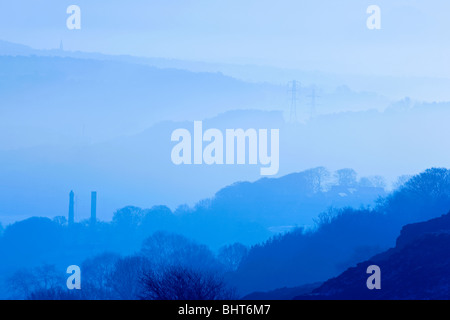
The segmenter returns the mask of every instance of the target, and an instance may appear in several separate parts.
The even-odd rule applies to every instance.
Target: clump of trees
[[[160,300],[175,299],[199,300],[206,299],[229,299],[234,298],[234,291],[224,283],[223,276],[227,272],[236,270],[242,260],[246,256],[248,249],[244,245],[237,243],[222,247],[217,256],[206,246],[199,244],[180,235],[163,232],[156,232],[144,241],[141,250],[135,255],[123,257],[115,253],[103,253],[87,259],[81,265],[81,290],[68,290],[65,285],[67,276],[65,268],[52,265],[45,265],[41,267],[19,270],[9,277],[7,282],[11,298],[20,299],[53,300],[72,300],[76,299],[105,300],[111,299],[118,300],[156,299]]]
[[[62,283],[65,283],[64,274],[58,271],[55,265],[45,265],[30,269],[22,269],[17,271],[6,280],[6,285],[11,293],[13,298],[25,298],[31,296],[33,293],[49,291],[54,291],[58,288],[60,288]]]
[[[244,260],[248,253],[248,247],[240,243],[235,243],[231,245],[226,245],[219,249],[218,257],[219,261],[224,267],[226,271],[235,271],[239,267],[240,263]]]
[[[305,229],[299,228],[286,234],[276,236],[262,244],[253,246],[237,270],[232,276],[232,280],[241,290],[264,291],[282,287],[323,281],[335,276],[352,266],[394,246],[402,227],[408,224],[438,217],[449,212],[450,208],[450,170],[443,168],[433,168],[413,177],[402,176],[397,183],[398,188],[385,198],[380,198],[375,207],[331,209],[317,216],[315,229]],[[355,183],[354,174],[346,170],[340,172],[342,184],[351,186]]]
[[[90,225],[77,224],[67,227],[65,219],[32,218],[9,226],[0,239],[0,252],[5,265],[38,265],[37,261],[62,257],[53,264],[18,270],[7,279],[6,286],[11,298],[22,299],[161,299],[165,298],[204,299],[224,299],[233,293],[225,282],[237,286],[242,290],[263,290],[325,280],[352,265],[370,257],[393,245],[402,227],[408,223],[427,220],[448,212],[450,208],[450,171],[442,168],[435,168],[413,177],[401,177],[397,184],[397,189],[388,196],[380,199],[375,207],[331,209],[317,216],[315,229],[298,229],[275,237],[250,249],[239,243],[224,246],[214,253],[208,247],[179,234],[157,231],[148,236],[142,230],[150,230],[159,226],[155,221],[173,224],[175,217],[167,207],[158,207],[145,211],[135,207],[128,207],[118,211],[115,215],[112,223],[97,223],[94,229]],[[334,176],[340,185],[326,185],[331,176],[324,168],[316,168],[304,173],[302,177],[311,182],[313,189],[303,190],[297,176],[293,175],[282,178],[298,194],[305,192],[320,192],[327,188],[336,188],[335,193],[351,193],[354,186],[374,188],[383,186],[383,180],[376,177],[357,180],[355,172],[350,169],[339,170]],[[61,253],[67,252],[67,248],[71,248],[70,261],[79,261],[82,272],[82,290],[69,291],[66,287],[67,256]],[[221,230],[211,224],[210,203],[204,203],[194,214],[208,222],[208,231],[211,235]],[[234,197],[223,195],[217,199],[228,205]],[[262,198],[255,197],[242,210],[251,210],[255,202]],[[123,247],[132,252],[106,253]],[[277,212],[276,200],[274,206],[268,213],[272,216]],[[267,187],[266,181],[262,181],[263,187],[276,192],[277,188]],[[215,210],[219,211],[227,207],[217,206]],[[167,296],[163,295],[161,288],[165,288]],[[202,215],[198,210],[206,210]]]
[[[144,275],[143,280],[143,288],[142,299],[149,300],[224,300],[236,298],[234,291],[228,288],[223,279],[215,274],[209,272],[205,273],[180,266],[173,266],[159,272],[151,272]]]

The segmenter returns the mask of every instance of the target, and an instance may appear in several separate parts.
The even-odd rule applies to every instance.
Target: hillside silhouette
[[[334,173],[322,168],[317,168],[296,173],[279,178],[261,179],[254,182],[245,182],[235,183],[211,195],[191,206],[183,205],[173,209],[163,205],[148,207],[127,206],[117,210],[117,216],[113,217],[113,221],[121,217],[130,221],[130,227],[138,229],[136,235],[163,230],[179,233],[216,248],[230,242],[241,242],[248,245],[263,241],[274,234],[291,230],[297,226],[314,225],[313,219],[319,213],[330,207],[340,208],[348,206],[355,207],[373,205],[378,197],[385,195],[384,185],[377,185],[377,181],[371,182],[372,177],[361,177],[350,186],[341,185],[334,179]],[[136,202],[140,199],[155,198],[169,187],[167,180],[172,181],[180,178],[164,178],[167,187],[156,185],[155,176],[150,175],[148,179],[142,179],[146,172],[139,171],[147,159],[129,149],[125,144],[116,149],[126,153],[136,165],[131,166],[120,173],[118,169],[114,178],[106,177],[116,183],[122,178],[135,189],[126,191],[119,196]],[[53,201],[63,208],[67,208],[68,193],[52,190],[43,198],[33,193],[33,187],[25,188],[37,203],[42,204]],[[198,179],[195,174],[202,168],[193,167],[184,169],[185,173],[190,179],[184,180],[174,188],[188,194]],[[44,188],[48,189],[49,180],[56,178],[61,179],[57,169],[54,167],[35,172]],[[82,213],[88,211],[89,202],[75,201],[75,220],[81,222],[86,215]],[[108,208],[113,204],[126,202],[99,192],[99,206]],[[32,210],[22,204],[10,202],[11,206],[4,205],[5,212],[12,207],[21,211]],[[94,165],[103,171],[113,171],[109,164],[100,160]],[[151,186],[150,190],[133,183],[136,176],[145,183]],[[76,180],[80,173],[74,170],[62,178],[69,181],[69,176]],[[99,170],[86,178],[93,184],[98,180]],[[93,150],[90,158],[104,159],[98,155],[101,151]],[[86,189],[75,189],[75,197],[81,197]],[[107,190],[114,194],[118,193],[114,185],[109,185]],[[51,191],[61,195],[61,199],[51,196]],[[44,177],[46,170],[51,170],[51,176]],[[134,192],[139,186],[140,192]],[[159,189],[159,193],[150,192]],[[239,168],[240,173],[246,168]],[[213,181],[212,185],[221,184]],[[134,217],[125,218],[127,214]],[[0,198],[8,196],[4,193]],[[247,232],[237,232],[244,229]],[[160,173],[161,178],[166,174]],[[177,168],[173,170],[184,170]]]
[[[325,211],[316,218],[317,228],[298,228],[251,247],[230,240],[217,249],[212,250],[194,237],[187,234],[186,229],[209,238],[214,232],[223,235],[233,231],[237,234],[250,232],[248,225],[237,223],[232,216],[228,220],[205,221],[211,225],[198,225],[209,215],[214,217],[213,205],[208,206],[203,202],[196,208],[181,208],[175,212],[163,206],[145,210],[135,207],[127,207],[117,211],[112,222],[108,223],[98,221],[94,224],[88,220],[69,225],[63,216],[52,219],[35,217],[7,226],[0,237],[1,268],[3,297],[39,299],[133,299],[161,297],[154,286],[173,286],[174,277],[192,277],[200,287],[199,292],[209,285],[216,287],[215,297],[241,297],[252,292],[272,290],[285,287],[289,289],[250,295],[259,298],[279,296],[290,297],[313,287],[308,284],[322,282],[336,276],[360,262],[375,257],[386,260],[390,269],[391,257],[412,255],[417,250],[427,252],[426,261],[419,255],[413,257],[419,266],[432,268],[436,261],[446,264],[445,255],[437,256],[447,244],[448,216],[422,224],[411,224],[441,215],[450,208],[450,174],[447,169],[433,168],[411,178],[390,194],[378,200],[376,207],[361,209],[344,208]],[[64,288],[65,268],[73,264],[81,265],[84,276],[84,291],[70,293]],[[351,169],[345,169],[338,178],[339,184],[328,186],[329,190],[337,188],[341,191],[347,187],[341,184],[368,183],[363,179],[355,180]],[[279,180],[263,180],[273,190],[280,188]],[[401,230],[396,249],[381,255],[377,255],[393,247]],[[142,287],[144,275],[147,279],[148,289]],[[293,180],[303,181],[298,177],[311,176],[304,172]],[[237,187],[236,195],[242,195],[242,189]],[[312,191],[317,184],[308,184]],[[438,270],[433,270],[436,277],[440,277]],[[296,175],[285,178],[290,181]]]
[[[450,243],[450,213],[426,222],[406,225],[402,230],[395,247],[377,255],[347,270],[337,277],[329,280],[309,294],[298,296],[294,299],[338,299],[369,300],[373,299],[382,300],[448,300],[450,296],[450,277],[448,273],[450,266],[450,255],[448,250]],[[378,265],[381,270],[381,290],[368,290],[366,286],[367,275],[366,270],[369,265]]]
[[[450,174],[448,170],[435,168],[413,177],[402,186],[391,194],[378,202],[376,208],[359,210],[350,208],[329,212],[321,215],[317,231],[308,231],[300,228],[284,235],[279,235],[264,243],[253,247],[236,272],[230,276],[230,282],[237,287],[245,294],[255,291],[265,291],[294,285],[298,286],[311,283],[324,281],[338,275],[357,263],[365,260],[394,246],[397,238],[403,226],[407,224],[430,219],[448,212],[450,205]],[[264,264],[264,268],[257,267]]]
[[[255,182],[261,178],[258,165],[229,166],[222,165],[176,166],[170,160],[171,149],[170,134],[177,128],[193,129],[192,121],[165,121],[154,125],[139,133],[127,136],[117,137],[102,143],[73,144],[61,134],[51,133],[50,137],[60,137],[62,145],[54,144],[0,151],[0,173],[3,183],[0,187],[0,220],[5,223],[31,216],[44,216],[51,217],[63,214],[66,209],[67,192],[73,189],[78,195],[87,194],[94,188],[100,193],[99,217],[104,220],[111,220],[113,211],[131,204],[137,206],[147,208],[157,205],[166,205],[174,211],[179,205],[186,204],[193,206],[201,199],[212,198],[217,191],[238,181]],[[335,170],[347,167],[353,168],[364,176],[382,174],[388,182],[394,181],[398,175],[419,172],[428,167],[429,159],[448,159],[449,150],[434,143],[450,130],[446,122],[450,109],[446,103],[412,106],[405,101],[384,112],[366,112],[330,115],[318,117],[304,124],[293,124],[285,122],[281,111],[239,110],[226,112],[203,121],[205,128],[216,128],[223,131],[229,128],[280,128],[280,168],[279,177],[321,166]],[[6,125],[1,127],[8,132],[0,136],[4,142],[2,146],[15,143],[14,134],[8,128],[16,123],[22,133],[24,120],[20,118],[14,121],[1,117]],[[89,203],[80,195],[76,206],[80,213],[89,212]],[[298,225],[310,224],[311,220],[306,211],[305,220]],[[27,143],[46,131],[38,130]],[[109,126],[103,122],[94,128],[99,130],[102,125]],[[433,128],[428,127],[429,122],[434,123]],[[81,124],[78,133],[84,132]],[[31,116],[35,122],[39,119]]]

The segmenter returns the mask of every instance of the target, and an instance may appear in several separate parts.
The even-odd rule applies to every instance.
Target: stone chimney
[[[94,225],[96,222],[96,214],[97,196],[97,192],[93,191],[92,193],[91,191],[91,225]]]
[[[73,225],[74,223],[74,192],[72,191],[70,191],[69,196],[69,206],[68,223],[69,225]]]

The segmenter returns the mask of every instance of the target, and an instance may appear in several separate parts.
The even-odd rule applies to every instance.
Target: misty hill
[[[249,108],[258,106],[264,108],[270,98],[271,108],[287,109],[289,105],[289,98],[285,91],[286,84],[293,79],[301,79],[304,83],[297,95],[302,102],[302,108],[303,117],[310,115],[311,99],[313,91],[319,105],[314,112],[318,114],[323,114],[347,111],[357,111],[373,109],[384,110],[392,101],[377,92],[372,92],[370,87],[353,91],[347,84],[349,79],[334,75],[296,70],[288,70],[271,67],[209,63],[197,61],[188,61],[172,59],[135,57],[130,55],[110,55],[95,53],[65,51],[60,49],[44,50],[37,50],[29,47],[0,40],[0,56],[60,58],[68,58],[76,60],[98,61],[99,63],[106,62],[110,64],[118,63],[122,64],[163,69],[175,69],[195,73],[207,73],[217,75],[219,74],[236,79],[246,83],[252,83],[264,88],[264,92],[260,92],[260,96],[253,96],[254,102],[247,101]],[[220,89],[227,90],[226,85]],[[205,94],[209,89],[205,86]],[[174,87],[178,91],[181,87]],[[173,84],[177,85],[176,78]],[[210,115],[205,112],[206,116]],[[214,82],[210,84],[214,86]]]
[[[218,128],[280,128],[280,176],[322,166],[335,170],[347,167],[353,168],[363,176],[382,175],[390,182],[400,175],[416,173],[432,166],[446,166],[445,161],[450,155],[448,150],[435,142],[450,133],[448,124],[449,103],[419,104],[406,99],[381,112],[376,110],[318,115],[302,122],[286,122],[283,113],[289,106],[285,84],[246,83],[221,74],[157,68],[138,62],[104,59],[100,56],[80,58],[54,54],[26,56],[0,56],[0,176],[3,182],[0,186],[0,221],[7,223],[35,215],[51,217],[67,213],[67,193],[73,189],[77,195],[77,217],[83,219],[89,211],[88,194],[94,189],[99,192],[99,217],[110,221],[115,210],[130,205],[146,208],[161,204],[167,205],[173,210],[181,204],[193,205],[201,199],[212,198],[217,191],[238,181],[254,182],[260,178],[258,166],[174,166],[170,160],[171,143],[170,134],[177,128],[192,128],[192,120],[204,120],[206,126]],[[358,92],[343,86],[322,95],[320,109],[335,112],[346,106],[351,110],[383,109],[384,104],[377,94]],[[299,118],[309,113],[310,86],[304,85],[298,108]],[[310,224],[312,208],[307,215],[298,225]]]
[[[279,107],[280,103],[285,97],[285,88],[276,86],[263,84],[249,84],[218,73],[198,73],[174,69],[164,69],[131,63],[102,60],[79,59],[67,57],[17,56],[0,56],[0,98],[2,102],[0,110],[1,138],[1,149],[43,144],[71,145],[88,141],[94,142],[107,140],[119,136],[141,132],[157,122],[168,119],[178,121],[204,119],[232,109],[248,109],[273,110]]]
[[[26,46],[0,40],[0,55],[13,56],[26,56],[59,57],[122,62],[145,65],[160,68],[179,69],[193,72],[220,73],[246,82],[261,83],[268,83],[276,85],[284,84],[295,79],[300,80],[306,88],[299,94],[304,102],[310,103],[310,97],[313,86],[317,90],[319,106],[318,113],[323,113],[324,109],[328,112],[366,110],[374,108],[382,110],[392,101],[408,96],[421,101],[446,101],[450,100],[446,90],[450,83],[449,79],[441,78],[385,76],[381,75],[363,75],[327,72],[315,70],[311,70],[306,66],[302,69],[284,68],[264,65],[236,64],[170,59],[162,57],[138,57],[130,55],[110,55],[98,53],[60,50],[61,49],[39,50]],[[334,108],[329,108],[329,102],[333,102]],[[352,95],[343,95],[346,91]],[[350,93],[349,87],[355,91]]]
[[[263,244],[254,246],[234,274],[230,275],[230,281],[240,289],[242,294],[257,291],[265,291],[286,287],[324,281],[338,275],[357,263],[393,247],[403,225],[410,223],[427,220],[441,215],[450,209],[450,172],[445,169],[431,169],[414,177],[382,201],[374,209],[366,210],[346,209],[321,215],[318,229],[313,232],[309,232],[299,229],[289,233],[275,237]],[[265,265],[259,269],[258,265]]]
[[[448,300],[450,295],[450,277],[448,271],[450,267],[450,255],[448,250],[450,243],[450,213],[441,217],[425,222],[407,225],[403,228],[394,248],[373,257],[366,261],[360,263],[355,267],[349,269],[337,277],[329,280],[309,294],[299,296],[295,299],[344,299],[415,300]],[[378,265],[381,270],[381,290],[368,290],[366,286],[367,275],[366,270],[369,265]]]
[[[78,197],[76,201],[77,220],[86,218],[89,212],[89,192],[95,190],[99,193],[99,218],[110,221],[115,210],[130,205],[146,208],[161,204],[168,205],[173,211],[181,204],[195,205],[200,199],[212,198],[217,191],[238,181],[255,182],[261,178],[258,165],[226,166],[175,166],[170,159],[171,150],[174,145],[170,140],[171,133],[178,128],[193,130],[193,123],[189,121],[165,121],[156,124],[136,134],[122,136],[100,143],[71,143],[60,134],[49,134],[54,139],[62,140],[63,144],[43,145],[0,152],[0,176],[3,182],[0,187],[0,220],[5,223],[34,215],[54,217],[67,214],[67,194],[73,189]],[[216,128],[223,131],[229,128],[280,128],[280,171],[278,177],[321,166],[334,170],[347,167],[353,168],[363,176],[383,175],[389,183],[400,175],[419,172],[433,164],[444,166],[445,160],[450,156],[449,149],[437,143],[443,135],[450,134],[450,129],[446,120],[450,115],[449,103],[414,105],[406,99],[383,112],[376,111],[344,113],[317,117],[305,123],[286,123],[280,111],[240,110],[229,111],[204,120],[204,128]],[[27,121],[39,121],[39,117],[27,120],[17,113],[17,123],[20,134],[32,135],[35,140],[44,132],[39,129],[34,133]],[[6,124],[0,127],[6,131],[0,138],[7,145],[13,145],[17,140],[8,126],[15,126],[14,121],[2,119]],[[311,211],[307,210],[304,221],[297,222],[299,226],[311,223]],[[349,191],[327,190],[331,193],[349,195]],[[295,195],[297,186],[293,183],[287,192]],[[99,126],[110,126],[103,119]],[[332,205],[331,201],[325,200],[326,205]],[[226,197],[226,192],[218,195]]]
[[[102,260],[102,270],[109,270],[114,263],[98,256],[108,251],[115,255],[140,256],[146,252],[152,261],[169,261],[167,255],[176,262],[188,267],[192,264],[199,266],[199,259],[193,259],[193,250],[206,262],[200,266],[219,267],[226,275],[227,284],[237,288],[241,297],[250,292],[271,290],[284,287],[295,288],[273,292],[269,294],[290,295],[305,284],[323,281],[337,275],[358,262],[363,261],[393,246],[402,226],[407,223],[428,219],[448,210],[450,206],[450,172],[445,169],[431,169],[412,178],[392,194],[379,201],[374,209],[350,209],[332,210],[319,215],[316,229],[299,229],[274,237],[263,243],[253,246],[249,252],[241,243],[219,249],[219,255],[215,256],[206,246],[197,244],[201,238],[210,239],[209,243],[231,244],[235,239],[252,240],[268,231],[250,219],[244,221],[228,215],[220,216],[220,212],[214,212],[208,204],[215,200],[201,201],[195,208],[181,207],[174,212],[164,206],[142,209],[135,207],[127,207],[117,211],[111,223],[99,222],[93,225],[86,220],[68,226],[65,217],[45,218],[32,218],[7,226],[0,237],[0,254],[2,258],[0,269],[3,280],[14,274],[16,280],[32,278],[16,273],[23,269],[37,268],[36,272],[61,270],[68,265],[81,263],[92,256],[92,261]],[[438,221],[432,224],[415,227],[405,227],[397,246],[412,240],[411,233],[436,231],[437,227],[446,225]],[[355,174],[349,175],[340,173],[340,186]],[[304,172],[291,176],[297,178],[308,175]],[[218,257],[230,267],[217,262]],[[267,184],[272,188],[280,187],[275,184]],[[192,242],[188,249],[185,244]],[[187,258],[180,261],[180,256]]]
[[[301,175],[288,175],[289,173],[303,171],[308,164],[317,163],[311,150],[314,146],[302,138],[309,135],[305,130],[319,130],[319,127],[291,126],[285,123],[281,111],[238,110],[227,112],[203,121],[204,128],[217,128],[223,132],[228,128],[280,128],[280,176],[286,175],[282,180],[265,179],[255,184],[250,184],[261,178],[258,165],[218,166],[175,166],[170,159],[171,149],[175,144],[170,141],[171,133],[178,128],[193,130],[193,123],[189,121],[178,122],[168,121],[158,123],[138,134],[121,137],[101,143],[57,146],[39,146],[0,152],[0,173],[3,183],[0,187],[0,216],[58,216],[66,214],[68,192],[73,189],[77,196],[76,203],[76,220],[87,218],[89,211],[89,192],[95,189],[99,195],[99,217],[104,220],[110,220],[114,211],[131,204],[145,209],[160,204],[169,206],[173,211],[181,204],[195,205],[199,200],[213,198],[217,191],[238,181],[249,181],[237,184],[217,194],[217,201],[211,204],[219,210],[244,219],[256,215],[258,222],[264,221],[264,227],[273,227],[301,225],[310,225],[313,217],[330,206],[352,206],[369,205],[379,196],[384,194],[382,188],[365,187],[361,185],[357,189],[349,188],[341,190],[321,185],[322,190],[308,184],[314,183],[314,171]],[[329,151],[330,158],[316,154],[322,161],[332,164],[338,159],[336,149]],[[259,213],[250,207],[252,198],[266,204]],[[242,191],[249,198],[232,204],[230,197]],[[271,214],[281,199],[286,200],[278,215]],[[231,202],[226,209],[223,205],[228,198]],[[323,146],[325,153],[328,147],[328,143]],[[323,126],[331,124],[328,119]]]
[[[323,190],[318,187],[316,180],[321,174],[328,173],[325,168],[320,168],[292,174],[278,179],[262,179],[252,183],[244,182],[234,184],[219,191],[213,197],[202,200],[192,207],[186,206],[180,206],[175,211],[165,206],[155,206],[149,209],[128,206],[115,212],[113,221],[119,217],[123,221],[128,221],[129,229],[122,233],[116,235],[127,238],[121,240],[123,248],[128,248],[127,252],[138,245],[147,236],[153,232],[161,230],[179,233],[215,248],[228,243],[239,242],[249,245],[264,241],[273,235],[291,230],[299,226],[313,227],[315,219],[319,213],[327,210],[331,207],[340,208],[352,206],[357,207],[374,205],[377,198],[386,194],[384,188],[362,184],[367,178],[362,178],[351,187],[341,185],[337,182],[329,182],[329,190]],[[137,237],[128,239],[128,231]],[[67,195],[61,200],[67,206]],[[76,214],[76,220],[80,221],[83,216]],[[76,213],[81,212],[78,207]],[[76,206],[81,205],[77,201]],[[64,211],[60,214],[65,216]]]
[[[368,185],[360,184],[355,180],[351,185],[342,185],[337,182],[329,182],[333,175],[324,168],[316,168],[297,173],[293,173],[279,178],[263,178],[252,183],[248,182],[239,182],[218,191],[212,200],[207,204],[206,211],[231,218],[243,220],[257,221],[266,227],[284,227],[286,231],[300,225],[312,225],[304,222],[311,221],[320,213],[330,208],[357,207],[368,205],[373,205],[378,198],[386,195],[384,187],[369,183]]]
[[[183,121],[209,118],[226,111],[240,109],[275,110],[285,112],[290,108],[286,84],[262,82],[249,83],[220,73],[218,69],[195,69],[180,65],[130,57],[112,56],[90,53],[69,53],[59,50],[38,50],[5,42],[0,42],[0,98],[2,102],[0,125],[0,149],[7,149],[47,144],[67,145],[103,141],[124,135],[135,134],[162,120]],[[331,88],[325,93],[322,89],[319,114],[372,109],[384,110],[391,102],[376,93],[354,91],[340,84],[338,89]],[[314,85],[306,86],[298,93],[303,105],[299,110],[299,119],[310,117],[310,98]]]
[[[289,98],[285,91],[286,84],[293,79],[302,79],[303,85],[297,96],[302,102],[302,108],[303,117],[309,117],[311,110],[311,96],[313,92],[317,99],[318,106],[314,112],[318,114],[323,114],[347,111],[357,111],[374,109],[383,110],[393,101],[379,93],[373,92],[371,86],[351,90],[347,83],[359,83],[347,77],[308,71],[283,69],[272,67],[252,65],[237,65],[218,63],[159,58],[139,57],[128,55],[112,55],[75,51],[66,51],[58,49],[46,50],[38,50],[29,47],[0,40],[0,55],[24,57],[69,58],[79,60],[84,60],[124,64],[162,69],[174,69],[198,73],[221,74],[248,83],[256,84],[265,88],[265,92],[258,97],[255,96],[255,104],[258,100],[262,108],[266,104],[265,99],[280,99],[272,102],[271,108],[289,109]],[[275,87],[277,92],[273,98],[271,92]],[[257,104],[249,106],[254,108]]]
[[[264,241],[274,234],[292,229],[295,225],[310,221],[329,206],[343,206],[369,204],[385,192],[382,188],[367,185],[367,181],[351,181],[352,186],[341,185],[337,182],[327,181],[324,177],[331,174],[323,168],[318,168],[276,179],[262,179],[254,183],[237,183],[222,190],[213,198],[203,200],[193,207],[183,206],[174,211],[165,206],[157,206],[147,209],[129,206],[116,211],[111,222],[99,222],[94,226],[90,226],[88,220],[82,220],[72,226],[68,226],[66,216],[60,216],[53,218],[35,217],[14,223],[6,227],[0,234],[0,254],[2,258],[0,272],[6,276],[17,269],[38,267],[42,265],[54,265],[61,268],[74,263],[80,263],[89,257],[108,252],[124,255],[132,255],[139,251],[144,240],[156,232],[163,231],[179,234],[217,250],[222,246],[238,242],[249,245]],[[276,197],[281,197],[283,201],[275,201]],[[349,193],[345,196],[341,195],[344,191]]]
[[[41,50],[35,50],[28,46],[10,42],[6,41],[0,40],[0,55],[7,56],[21,56],[19,55],[25,56],[34,54],[38,54]]]

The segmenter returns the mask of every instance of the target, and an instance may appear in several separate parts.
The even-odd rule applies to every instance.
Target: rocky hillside
[[[298,296],[294,299],[377,299],[390,300],[394,299],[407,300],[445,300],[450,299],[450,213],[441,217],[425,222],[408,225],[404,227],[397,241],[396,247],[374,257],[347,270],[337,277],[329,280],[310,294]],[[367,290],[366,281],[369,276],[366,272],[369,265],[378,265],[381,270],[381,290]]]

